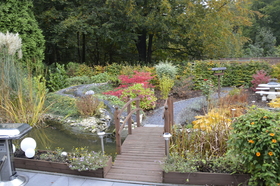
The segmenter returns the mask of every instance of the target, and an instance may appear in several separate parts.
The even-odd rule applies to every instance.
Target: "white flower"
[[[15,55],[17,51],[18,53],[18,57],[20,58],[22,57],[22,53],[21,49],[22,45],[22,41],[18,33],[15,34],[7,32],[8,33],[4,34],[0,32],[0,51],[4,49],[5,48],[7,48],[9,56],[10,55]]]

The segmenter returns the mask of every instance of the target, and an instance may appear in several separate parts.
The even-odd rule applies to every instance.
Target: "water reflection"
[[[58,147],[63,148],[65,152],[66,151],[70,152],[74,148],[79,147],[83,147],[88,146],[89,150],[96,151],[101,151],[101,143],[100,139],[97,135],[97,134],[86,135],[78,134],[80,135],[68,134],[67,132],[63,131],[60,130],[55,127],[47,127],[45,128],[34,128],[24,137],[31,137],[35,139],[37,143],[37,149],[44,150],[48,149],[53,150],[54,150]],[[115,154],[116,150],[115,141],[107,135],[105,135],[104,140],[104,145],[105,153],[111,155]]]

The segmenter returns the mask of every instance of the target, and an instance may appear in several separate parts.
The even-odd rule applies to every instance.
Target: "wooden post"
[[[168,96],[168,102],[167,100],[168,108],[169,122],[169,131],[171,131],[171,129],[174,124],[174,115],[173,111],[174,113],[173,104],[173,96],[174,95],[170,94]]]
[[[128,119],[128,134],[132,134],[132,126],[131,115]],[[130,114],[131,110],[131,102],[127,107],[127,114]],[[128,103],[130,100],[130,96],[128,96],[127,101]]]
[[[114,119],[115,127],[116,143],[116,148],[117,154],[121,154],[121,135],[119,134],[120,124],[120,118],[118,116],[119,112],[118,107],[115,108]]]
[[[140,110],[138,110],[137,112],[136,110],[136,115],[137,127],[140,127]],[[140,99],[138,100],[136,100],[136,107],[137,109],[140,108]]]
[[[169,113],[168,108],[168,106],[165,106],[164,115],[164,132],[170,132],[169,127],[169,116],[168,111]]]

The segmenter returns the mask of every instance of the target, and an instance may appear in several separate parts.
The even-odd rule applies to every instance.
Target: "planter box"
[[[53,162],[47,161],[38,160],[23,158],[14,158],[14,164],[16,168],[29,169],[41,171],[53,172],[60,173],[75,175],[104,178],[111,168],[112,166],[112,157],[110,157],[106,167],[97,169],[98,170],[92,171],[83,171],[71,170],[66,163]]]
[[[169,172],[167,173],[163,172],[163,183],[183,184],[204,185],[222,185],[220,186],[229,185],[233,186],[242,185],[247,185],[249,178],[250,180],[250,175],[248,174],[237,174],[217,173],[198,172],[192,173],[187,173]]]

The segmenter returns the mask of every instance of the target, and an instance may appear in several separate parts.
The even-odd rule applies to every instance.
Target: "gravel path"
[[[197,105],[202,104],[205,102],[205,97],[203,96],[199,96],[201,97],[192,98],[185,100],[180,101],[178,102],[174,102],[174,123],[177,124],[181,124],[185,122],[187,118],[188,116],[189,118],[188,112],[190,109],[194,109]],[[143,120],[142,125],[147,126],[162,126],[163,128],[164,124],[163,115],[164,107],[158,108],[160,109],[155,110],[152,116],[149,116]],[[233,88],[227,87],[221,89],[221,96],[224,96],[228,94],[228,92]],[[217,93],[214,95],[214,99],[216,99],[218,98],[218,94]]]

